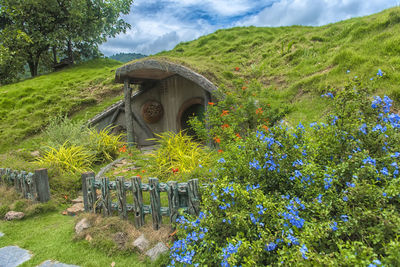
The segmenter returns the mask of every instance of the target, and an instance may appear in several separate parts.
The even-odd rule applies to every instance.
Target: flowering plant
[[[399,254],[396,247],[400,246],[399,236],[400,232],[400,185],[399,180],[400,136],[400,116],[392,111],[392,101],[388,96],[371,98],[367,89],[363,89],[360,84],[352,83],[343,89],[331,92],[328,96],[333,102],[333,111],[324,122],[288,127],[282,122],[267,130],[260,128],[256,131],[251,130],[243,134],[244,138],[227,144],[219,160],[218,179],[206,188],[202,195],[202,214],[197,218],[188,219],[180,218],[178,223],[180,238],[172,247],[170,256],[173,263],[219,265],[224,266],[309,265],[354,265],[375,266],[400,264]]]

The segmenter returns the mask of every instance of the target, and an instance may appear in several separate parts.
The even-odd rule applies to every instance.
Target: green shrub
[[[44,132],[46,137],[46,142],[48,146],[56,148],[63,146],[66,142],[72,145],[78,146],[82,146],[86,147],[89,143],[89,130],[84,121],[80,120],[75,121],[70,119],[66,115],[64,116],[58,115],[60,116],[55,117],[50,120],[49,124]]]
[[[212,157],[203,145],[194,141],[191,137],[181,132],[177,134],[170,132],[166,132],[156,136],[159,138],[155,140],[158,146],[154,153],[150,154],[150,164],[149,169],[155,177],[159,177],[163,180],[186,180],[190,178],[198,178],[207,175],[208,171],[211,166]]]
[[[113,135],[111,132],[113,128],[111,127],[107,127],[100,131],[93,129],[89,129],[89,143],[88,147],[95,155],[97,161],[111,160],[115,158],[123,144],[122,140],[123,134]]]
[[[0,219],[3,219],[7,212],[11,210],[10,209],[8,205],[4,205],[0,206]]]
[[[84,147],[80,146],[71,145],[64,143],[63,145],[57,148],[51,147],[49,149],[44,155],[43,157],[36,159],[35,163],[40,166],[55,170],[60,173],[82,173],[89,170],[91,165],[94,160],[94,156],[89,153]]]
[[[280,265],[312,266],[317,265],[334,266],[338,265],[353,266],[381,265],[394,266],[398,264],[398,253],[394,248],[399,243],[400,227],[400,182],[399,178],[400,140],[400,115],[390,112],[392,101],[387,97],[376,97],[371,101],[368,90],[356,82],[347,85],[344,89],[326,93],[323,97],[334,98],[334,112],[322,123],[313,123],[306,127],[300,124],[295,128],[287,127],[283,121],[270,129],[260,129],[256,132],[250,131],[243,139],[224,143],[224,152],[218,162],[218,178],[202,192],[202,212],[198,218],[178,218],[178,239],[171,248],[171,263],[232,266],[257,266]]]

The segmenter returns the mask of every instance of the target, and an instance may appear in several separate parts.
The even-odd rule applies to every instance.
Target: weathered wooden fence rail
[[[106,216],[111,216],[115,210],[123,220],[128,218],[128,213],[133,213],[135,226],[138,228],[144,225],[145,214],[151,214],[153,223],[153,229],[158,230],[162,222],[162,216],[169,216],[171,224],[175,222],[178,216],[178,210],[182,209],[190,214],[199,215],[200,200],[199,191],[199,184],[197,179],[190,180],[186,183],[179,183],[172,181],[165,183],[160,183],[157,178],[149,178],[149,184],[142,183],[140,177],[133,177],[129,179],[122,177],[117,177],[116,181],[111,181],[107,178],[95,179],[95,174],[92,172],[82,174],[82,183],[85,211],[97,213],[102,213]],[[160,193],[165,192],[168,194],[168,207],[161,207],[161,202]],[[145,205],[143,201],[143,192],[149,192],[150,196],[150,205]],[[111,202],[111,190],[116,192],[117,202]],[[127,202],[127,193],[132,192],[133,200],[132,204]]]
[[[0,184],[4,183],[10,185],[14,185],[16,191],[21,193],[24,198],[30,199],[35,201],[46,202],[50,200],[50,191],[48,177],[47,169],[37,169],[34,173],[23,171],[18,171],[7,168],[0,168]]]

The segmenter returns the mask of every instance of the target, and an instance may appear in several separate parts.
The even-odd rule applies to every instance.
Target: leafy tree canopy
[[[124,32],[131,26],[119,17],[124,14],[128,14],[133,0],[0,0],[0,44],[2,48],[2,52],[24,58],[29,67],[32,76],[37,76],[39,63],[53,65],[57,64],[60,57],[67,57],[69,63],[73,63],[75,58],[88,57],[99,54],[98,45],[104,42],[110,37],[114,37],[119,33]],[[14,41],[24,35],[24,42]],[[53,57],[49,60],[52,51]],[[2,75],[5,70],[1,68]]]

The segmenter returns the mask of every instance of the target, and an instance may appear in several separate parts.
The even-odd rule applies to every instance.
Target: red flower
[[[236,135],[236,138],[237,136],[240,140],[242,138],[239,133],[234,134]]]
[[[220,138],[216,137],[213,138],[216,143],[220,143]]]
[[[207,104],[212,106],[216,104],[213,102],[207,102],[209,103]]]
[[[235,67],[235,71],[239,71],[241,69],[239,67]]]
[[[219,153],[223,153],[223,150],[219,149],[218,151]]]
[[[126,150],[127,152],[126,145],[125,145],[119,149],[119,152],[124,152],[125,154]]]
[[[264,131],[268,131],[270,129],[265,125],[263,125],[262,128],[266,130]]]
[[[222,110],[221,117],[229,114],[229,111],[227,110]]]
[[[178,168],[174,168],[176,169],[172,168],[172,171],[174,174],[178,172],[180,170]]]
[[[226,124],[224,124],[220,127],[223,129],[231,127],[229,125],[225,123]]]
[[[262,108],[258,108],[257,107],[256,114],[262,114],[263,113]]]

